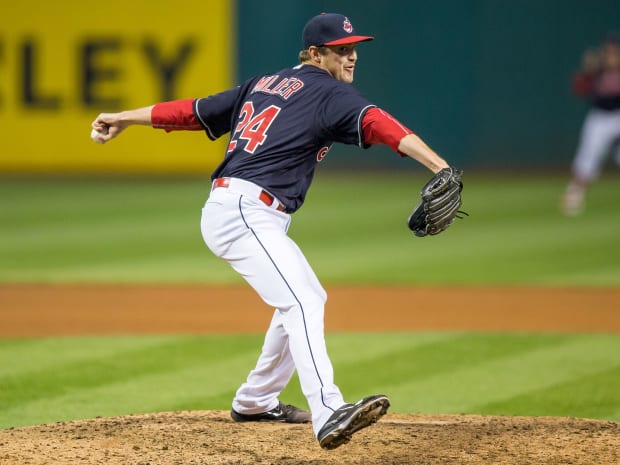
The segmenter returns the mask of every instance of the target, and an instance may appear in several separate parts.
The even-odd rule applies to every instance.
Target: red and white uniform
[[[593,73],[581,73],[575,76],[573,83],[574,92],[589,99],[591,107],[586,116],[581,131],[580,138],[572,168],[574,174],[577,178],[589,183],[596,179],[600,174],[602,166],[611,148],[620,141],[620,67],[613,69],[602,69]],[[616,162],[620,165],[620,145],[616,146]]]

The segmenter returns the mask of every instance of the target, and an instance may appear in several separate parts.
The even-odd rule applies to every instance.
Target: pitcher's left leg
[[[263,347],[255,368],[250,372],[245,383],[238,389],[233,402],[233,410],[243,414],[255,414],[269,411],[278,407],[278,396],[291,379],[295,369],[288,345],[288,336],[282,324],[280,311],[275,311],[268,330],[265,336]]]

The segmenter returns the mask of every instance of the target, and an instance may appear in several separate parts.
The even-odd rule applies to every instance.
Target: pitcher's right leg
[[[326,295],[314,273],[296,244],[286,234],[290,216],[260,205],[242,196],[237,197],[232,205],[230,201],[234,196],[221,195],[207,202],[204,211],[202,225],[203,235],[207,244],[217,255],[229,262],[234,269],[245,278],[267,304],[278,309],[282,317],[282,326],[288,337],[288,347],[297,370],[301,385],[311,410],[315,434],[334,412],[345,403],[340,392],[334,382],[332,365],[328,356],[323,331],[324,306]],[[274,374],[259,369],[265,362],[259,359],[253,383],[273,383]],[[285,340],[280,336],[275,337],[268,333],[264,343],[284,351]],[[221,237],[227,233],[231,238]]]

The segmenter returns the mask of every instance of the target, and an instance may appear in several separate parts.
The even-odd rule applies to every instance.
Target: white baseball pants
[[[580,139],[572,168],[576,177],[585,181],[590,182],[596,179],[600,174],[601,169],[606,157],[609,153],[611,147],[620,137],[620,110],[608,111],[597,109],[591,109],[588,113],[584,121],[581,132]],[[620,145],[616,154],[615,161],[620,165]]]
[[[203,208],[201,230],[205,242],[215,255],[227,261],[252,287],[266,303],[276,309],[266,334],[263,347],[257,363],[237,392],[232,405],[237,412],[244,414],[262,413],[278,406],[278,397],[297,369],[301,387],[310,407],[315,435],[335,410],[345,403],[338,387],[334,384],[332,364],[328,356],[324,335],[324,308],[326,294],[299,247],[286,235],[291,219],[290,215],[276,209],[278,201],[269,206],[259,199],[261,188],[255,184],[231,177],[228,187],[214,188]]]

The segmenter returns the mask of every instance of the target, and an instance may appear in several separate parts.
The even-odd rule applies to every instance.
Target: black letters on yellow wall
[[[97,91],[97,85],[106,81],[113,81],[122,78],[122,73],[120,69],[112,65],[104,66],[98,63],[98,56],[105,54],[113,54],[118,53],[122,46],[122,41],[118,38],[102,38],[86,41],[80,47],[80,51],[81,75],[79,80],[81,100],[85,107],[92,108],[100,108],[105,107],[110,109],[110,111],[119,109],[122,104],[120,97],[105,96]]]
[[[68,50],[52,48],[40,38],[33,36],[26,36],[16,41],[15,45],[10,45],[0,37],[0,76],[4,76],[0,94],[0,112],[6,107],[9,97],[18,107],[39,112],[57,112],[75,105],[89,111],[116,111],[131,104],[133,94],[125,95],[122,90],[129,88],[124,80],[135,77],[132,73],[144,74],[149,82],[147,88],[154,89],[154,93],[149,100],[154,102],[179,99],[180,79],[197,58],[198,40],[193,38],[182,38],[173,45],[151,37],[140,38],[133,40],[113,35],[81,38]],[[15,47],[12,52],[8,53],[7,47]],[[54,60],[59,55],[62,59]]]
[[[58,95],[48,94],[44,94],[39,87],[39,83],[44,80],[42,74],[38,69],[39,59],[39,48],[34,39],[26,39],[21,45],[19,68],[21,79],[21,100],[24,107],[29,108],[52,110],[60,109],[61,99]]]
[[[159,80],[161,94],[159,100],[164,101],[173,100],[175,97],[174,89],[176,80],[181,72],[187,65],[188,61],[194,50],[194,43],[188,39],[179,46],[176,52],[176,56],[171,57],[167,60],[162,56],[155,41],[151,40],[146,40],[143,42],[142,49],[152,69]]]

